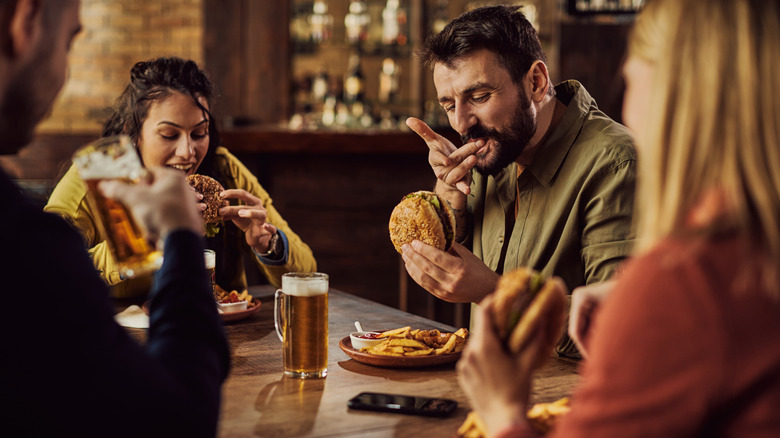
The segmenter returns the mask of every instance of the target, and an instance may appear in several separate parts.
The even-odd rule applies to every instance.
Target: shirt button
[[[504,241],[504,236],[499,236],[498,241],[498,242],[502,244]]]

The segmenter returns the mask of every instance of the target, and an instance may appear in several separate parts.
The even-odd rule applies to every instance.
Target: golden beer
[[[204,261],[205,265],[211,285],[212,293],[216,292],[215,291],[215,268],[216,256],[215,251],[208,249],[204,251]]]
[[[162,262],[162,254],[145,237],[132,215],[124,205],[116,200],[105,198],[99,191],[97,187],[100,182],[106,180],[117,180],[129,183],[137,181],[144,171],[137,154],[129,139],[123,136],[102,139],[86,146],[76,152],[73,160],[87,187],[87,199],[97,216],[97,225],[102,235],[106,240],[110,251],[118,266],[120,274],[127,278],[156,270]]]
[[[283,344],[283,361],[285,374],[292,377],[303,378],[319,378],[327,376],[328,346],[328,278],[326,274],[316,273],[287,273],[282,278],[282,289],[276,292],[276,325],[278,334]]]
[[[123,204],[115,200],[104,197],[96,187],[102,179],[85,180],[88,190],[88,199],[92,206],[93,211],[98,212],[98,226],[101,230],[101,234],[106,237],[106,241],[122,275],[128,278],[157,269],[161,261],[161,252],[156,250],[146,239],[132,216]]]

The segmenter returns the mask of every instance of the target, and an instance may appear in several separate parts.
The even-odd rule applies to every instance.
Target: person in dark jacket
[[[151,169],[151,181],[133,186],[108,182],[100,186],[105,195],[123,201],[154,238],[164,242],[164,260],[151,295],[150,328],[145,346],[138,345],[114,320],[114,311],[107,287],[99,277],[85,249],[81,235],[57,215],[45,213],[23,195],[19,186],[0,169],[0,197],[3,207],[0,217],[0,274],[7,309],[0,321],[3,355],[0,365],[0,423],[7,436],[215,436],[219,411],[221,386],[229,370],[228,346],[211,292],[204,264],[200,214],[182,174],[171,169]],[[32,139],[34,127],[48,111],[66,79],[68,50],[73,39],[80,31],[79,0],[0,0],[0,154],[15,154]],[[15,301],[29,310],[14,309]]]

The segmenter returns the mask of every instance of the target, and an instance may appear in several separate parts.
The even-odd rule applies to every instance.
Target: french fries
[[[384,340],[380,343],[370,347],[363,348],[361,351],[373,354],[389,356],[417,356],[436,355],[459,352],[464,348],[469,331],[463,327],[454,333],[442,333],[438,330],[423,330],[417,329],[413,330],[408,326],[400,328],[386,331],[380,334],[379,338]]]
[[[253,297],[249,294],[247,290],[242,291],[240,294],[235,290],[228,292],[223,289],[218,285],[215,284],[214,297],[217,302],[224,303],[232,303],[242,301],[247,301],[247,307],[249,308],[253,306]]]
[[[536,403],[527,413],[527,417],[531,425],[541,433],[547,433],[555,425],[557,421],[571,410],[569,397],[564,397],[555,401],[547,403]]]
[[[466,419],[457,431],[456,436],[459,438],[485,438],[487,435],[487,430],[484,424],[475,411],[470,411],[468,414]]]
[[[532,408],[527,411],[527,418],[531,426],[539,432],[545,434],[552,429],[559,419],[564,416],[571,410],[569,397],[560,398],[562,399],[547,403],[537,403]],[[487,435],[485,426],[475,411],[471,411],[464,422],[457,431],[457,438],[485,438]]]

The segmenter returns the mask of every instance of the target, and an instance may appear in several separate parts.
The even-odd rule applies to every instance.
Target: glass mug
[[[204,252],[204,258],[205,266],[207,271],[211,286],[212,293],[216,292],[215,291],[215,275],[216,255],[214,250],[206,249]]]
[[[92,209],[96,214],[98,228],[106,239],[110,252],[118,266],[118,270],[123,277],[130,278],[159,269],[162,262],[162,252],[158,250],[152,242],[148,241],[129,210],[121,203],[115,200],[106,198],[98,191],[97,186],[102,180],[119,180],[130,183],[135,183],[145,176],[146,172],[129,137],[123,135],[100,139],[77,150],[72,159],[80,176],[87,186],[87,197]]]
[[[275,294],[274,318],[276,331],[283,344],[283,354],[284,372],[287,376],[304,379],[325,377],[327,373],[328,349],[328,275],[323,273],[287,273],[282,276],[282,286]]]

